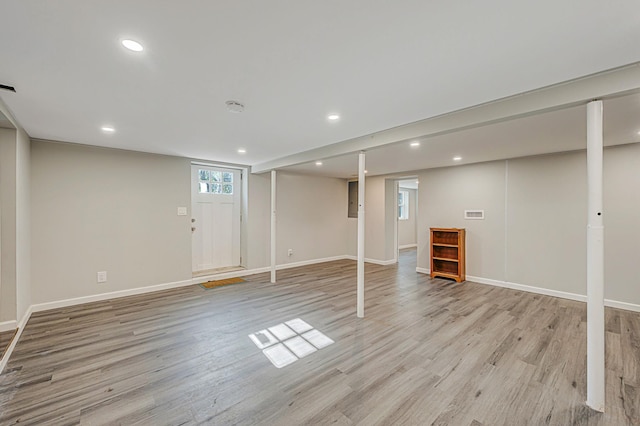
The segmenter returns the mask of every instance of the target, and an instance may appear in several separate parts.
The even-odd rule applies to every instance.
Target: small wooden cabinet
[[[466,281],[465,260],[465,229],[453,228],[430,228],[430,274],[432,278],[441,277],[453,279],[458,282]]]

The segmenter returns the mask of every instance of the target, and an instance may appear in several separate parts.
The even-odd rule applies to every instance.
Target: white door
[[[241,170],[212,167],[197,165],[192,165],[192,267],[194,272],[226,267],[240,266],[240,210]]]

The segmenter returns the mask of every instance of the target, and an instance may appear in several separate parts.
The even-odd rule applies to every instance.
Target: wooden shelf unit
[[[466,280],[465,262],[465,229],[455,228],[430,228],[430,274],[432,278],[441,277],[453,279],[457,282],[461,282]]]

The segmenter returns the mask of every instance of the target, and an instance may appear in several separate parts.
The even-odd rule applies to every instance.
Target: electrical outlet
[[[287,255],[290,257],[293,255],[293,249],[288,249]]]
[[[102,283],[107,282],[107,272],[105,271],[101,271],[97,272],[97,281],[98,283]]]

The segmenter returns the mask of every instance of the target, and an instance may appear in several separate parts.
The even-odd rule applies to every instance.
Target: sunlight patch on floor
[[[318,350],[326,347],[334,343],[334,341],[301,319],[297,318],[259,331],[248,336],[254,343],[272,363],[275,367],[280,368],[284,367]]]

